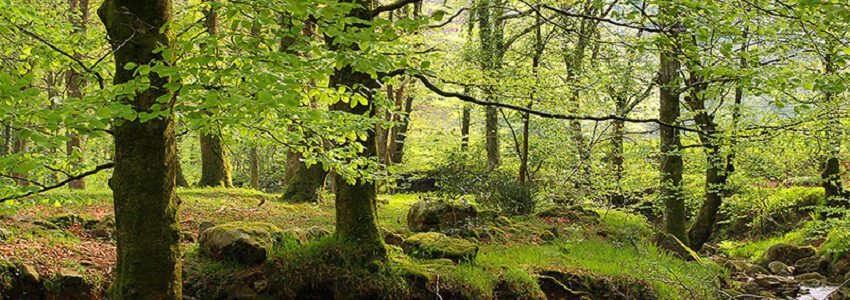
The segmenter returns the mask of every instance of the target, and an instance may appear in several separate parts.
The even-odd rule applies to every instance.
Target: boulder
[[[91,232],[96,238],[109,240],[113,238],[115,234],[115,223],[114,216],[110,215],[105,217],[99,222],[91,227]]]
[[[596,212],[577,205],[572,206],[560,205],[558,206],[553,206],[541,211],[536,214],[538,217],[549,218],[566,218],[574,222],[591,223],[598,222],[600,215]]]
[[[212,227],[202,232],[199,238],[200,255],[216,259],[233,261],[245,264],[258,264],[264,262],[275,244],[283,238],[283,233],[278,227],[272,224],[263,222],[231,222]]]
[[[783,297],[795,297],[799,292],[799,283],[792,278],[788,277],[773,275],[755,274],[754,281],[762,290],[767,291],[775,295]]]
[[[391,245],[397,246],[401,246],[404,240],[404,238],[402,235],[392,231],[384,230],[383,233],[383,237],[386,244]]]
[[[424,199],[412,205],[409,211],[407,220],[409,229],[413,232],[444,231],[460,228],[472,223],[473,219],[477,217],[478,211],[474,206],[463,202],[455,202],[437,199]]]
[[[331,234],[332,233],[328,230],[318,226],[312,226],[314,227],[302,228],[293,228],[285,230],[284,233],[291,236],[296,238],[299,244],[305,244],[311,241],[320,239]]]
[[[814,273],[819,273],[825,276],[829,275],[832,268],[830,260],[825,257],[819,256],[812,256],[810,257],[803,258],[797,261],[794,266],[795,270],[794,269],[795,274]]]
[[[764,254],[759,260],[760,264],[767,266],[770,262],[777,261],[781,262],[787,265],[795,265],[798,260],[810,257],[815,256],[816,250],[810,246],[805,246],[801,247],[788,244],[781,243],[770,246]]]
[[[791,267],[779,261],[773,261],[768,264],[768,269],[771,273],[772,274],[782,276],[789,276],[793,274],[793,267]]]
[[[63,269],[57,274],[56,283],[57,281],[59,295],[58,299],[67,300],[77,300],[92,299],[92,286],[84,276],[79,271],[68,269]]]
[[[7,261],[0,261],[0,296],[6,296],[2,299],[41,299],[43,294],[42,286],[39,275],[35,269],[30,265],[19,263],[14,263]]]
[[[747,269],[746,273],[747,275],[752,276],[758,274],[768,274],[771,272],[765,268],[759,265],[753,265]]]
[[[699,255],[674,236],[670,234],[660,232],[653,237],[653,241],[658,247],[667,251],[679,258],[688,261],[702,261]]]
[[[52,216],[48,221],[62,228],[66,228],[76,224],[78,224],[85,228],[90,228],[101,221],[93,216],[85,214],[65,213],[56,215]]]
[[[820,286],[824,284],[827,279],[824,275],[817,273],[814,272],[810,273],[806,273],[795,276],[795,280],[799,282],[804,285],[813,286]]]
[[[435,232],[427,232],[415,234],[405,239],[402,244],[402,248],[406,254],[416,257],[429,259],[440,258],[444,258],[449,259],[455,262],[468,261],[473,261],[477,255],[478,251],[478,245],[463,239],[449,237],[444,234]]]

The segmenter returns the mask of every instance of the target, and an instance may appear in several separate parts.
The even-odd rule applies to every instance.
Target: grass
[[[597,210],[601,216],[599,224],[555,224],[561,228],[560,238],[547,244],[535,236],[553,225],[542,222],[539,218],[527,216],[512,217],[509,227],[504,228],[510,239],[482,243],[476,262],[453,265],[444,262],[410,259],[395,249],[390,251],[395,262],[388,266],[392,270],[382,273],[389,279],[396,280],[415,269],[441,275],[444,283],[484,298],[492,297],[499,283],[505,281],[533,292],[528,283],[535,280],[529,274],[542,268],[579,268],[604,276],[625,276],[650,283],[662,299],[707,299],[718,288],[714,278],[723,274],[721,268],[711,263],[704,265],[675,259],[653,247],[646,241],[653,230],[643,217],[614,210]],[[332,203],[308,204],[290,204],[277,201],[277,196],[248,189],[191,188],[177,190],[182,203],[180,219],[184,230],[196,231],[200,222],[211,221],[217,224],[240,220],[261,220],[284,228],[317,226],[332,230],[334,222],[334,207]],[[86,213],[101,217],[112,212],[110,191],[94,190],[82,192],[58,191],[20,202],[15,207],[22,217],[42,219],[61,212]],[[419,194],[399,194],[379,197],[379,222],[382,227],[394,231],[403,231],[407,228],[406,217],[409,206],[419,200]],[[241,270],[239,266],[203,259],[197,255],[197,244],[184,244],[187,273],[198,274],[207,282],[233,280],[234,270]],[[283,257],[319,268],[320,262],[332,258],[323,253],[335,249],[330,240],[277,251],[272,256]],[[81,243],[80,238],[54,230],[35,231],[31,228],[16,227],[11,230],[15,239],[31,240],[63,247]],[[60,258],[61,264],[71,266],[75,262]],[[306,272],[306,268],[289,266],[290,270]],[[310,257],[325,257],[319,261],[310,261]],[[326,275],[331,276],[333,270],[325,269]],[[401,273],[397,268],[410,269]]]

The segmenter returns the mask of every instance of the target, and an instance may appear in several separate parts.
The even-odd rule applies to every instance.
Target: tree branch
[[[373,17],[378,15],[381,13],[399,9],[409,4],[411,4],[422,1],[423,0],[399,0],[395,2],[390,4],[384,5],[379,6],[374,9],[373,9],[371,13]]]
[[[103,164],[96,167],[92,170],[81,173],[75,176],[68,177],[68,178],[53,185],[48,186],[44,186],[38,190],[28,192],[23,194],[10,196],[0,199],[0,203],[8,201],[27,197],[35,194],[49,191],[66,185],[71,182],[82,179],[89,176],[96,174],[103,170],[110,169],[114,167],[114,163],[110,162],[110,163]]]

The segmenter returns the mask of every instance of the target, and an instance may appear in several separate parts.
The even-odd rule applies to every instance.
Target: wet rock
[[[799,282],[804,285],[814,286],[818,286],[822,285],[826,282],[827,278],[823,275],[815,272],[806,273],[795,276],[795,280]]]
[[[746,273],[747,271],[752,265],[748,260],[742,259],[733,258],[725,261],[723,265],[726,269],[733,273]]]
[[[799,292],[799,283],[792,278],[788,277],[772,275],[756,274],[754,280],[755,283],[763,290],[768,291],[778,296],[785,297],[795,297]]]
[[[666,233],[660,232],[653,237],[653,241],[658,247],[667,251],[679,258],[688,261],[701,261],[699,255],[674,236]]]
[[[798,260],[814,256],[816,254],[816,250],[810,246],[799,247],[794,245],[781,243],[770,246],[761,259],[759,259],[760,264],[765,266],[771,262],[778,261],[788,265],[795,265]]]
[[[75,270],[67,269],[63,269],[58,273],[56,281],[58,286],[59,295],[58,299],[67,300],[77,300],[92,299],[92,286],[81,273]]]
[[[424,199],[412,205],[409,211],[407,220],[409,229],[414,232],[443,231],[459,228],[471,223],[477,216],[478,212],[476,208],[469,204],[461,202],[454,202],[438,199]]]
[[[747,268],[746,274],[752,276],[758,274],[767,274],[771,273],[764,267],[757,265],[752,265],[748,270]]]
[[[830,260],[825,257],[819,256],[812,256],[810,257],[802,258],[795,263],[795,274],[813,273],[819,273],[827,277],[830,274],[832,266]]]
[[[477,255],[478,251],[478,245],[463,239],[449,237],[444,234],[435,232],[427,232],[413,235],[404,240],[402,244],[402,248],[406,254],[416,257],[423,258],[443,258],[450,259],[455,262],[468,261],[473,261]]]
[[[756,295],[761,291],[761,287],[756,282],[752,281],[747,281],[749,282],[746,282],[741,285],[741,289],[747,294]]]
[[[771,274],[782,276],[789,276],[794,273],[793,272],[793,268],[779,261],[773,261],[768,264],[768,270],[769,270]]]
[[[216,259],[228,260],[246,264],[256,264],[264,262],[276,242],[280,241],[283,237],[282,231],[276,226],[272,224],[263,222],[232,222],[212,227],[202,232],[199,238],[200,254],[204,256]]]

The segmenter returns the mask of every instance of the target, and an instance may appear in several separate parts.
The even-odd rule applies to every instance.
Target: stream
[[[840,287],[836,285],[828,286],[810,286],[802,285],[801,288],[801,295],[796,298],[796,300],[824,300]]]

